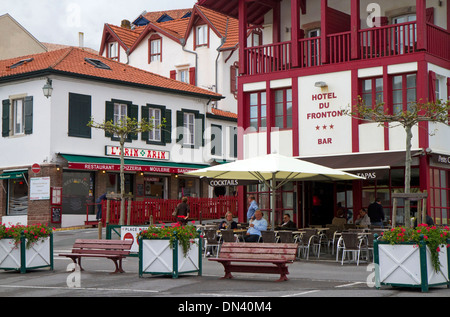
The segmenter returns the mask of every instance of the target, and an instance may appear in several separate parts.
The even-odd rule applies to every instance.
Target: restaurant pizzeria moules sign
[[[136,159],[158,161],[170,161],[170,152],[164,151],[160,151],[132,148],[124,148],[124,157]],[[189,168],[182,168],[161,166],[141,165],[125,165],[123,169],[127,172],[138,172],[159,173],[182,174],[194,170]],[[91,170],[110,171],[120,171],[120,164],[90,163],[69,163],[69,169]],[[108,156],[120,157],[120,147],[112,146],[105,146],[105,154]]]

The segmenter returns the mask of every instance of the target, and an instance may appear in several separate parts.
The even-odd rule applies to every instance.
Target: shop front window
[[[9,195],[8,204],[8,213],[7,211],[8,216],[26,215],[28,211],[28,186],[25,180],[23,179],[10,179],[8,186],[9,192],[8,190]],[[25,174],[24,178],[28,178],[28,174]]]
[[[121,194],[120,179],[120,174],[113,173],[109,173],[107,179],[106,189],[107,193]],[[125,194],[134,193],[134,175],[129,174],[125,174]]]
[[[183,197],[199,197],[200,195],[200,180],[195,178],[180,178],[182,177],[178,178],[178,198],[180,199]]]
[[[62,209],[62,214],[81,215],[85,215],[89,207],[89,214],[93,214],[95,211],[94,204],[95,200],[94,193],[94,174],[89,172],[63,172],[63,186]]]
[[[446,170],[434,168],[430,170],[430,194],[429,192],[430,208],[431,210],[429,214],[434,220],[435,223],[438,224],[449,225],[450,223],[449,219],[450,207],[450,172]]]
[[[144,179],[144,193],[146,198],[165,199],[167,199],[168,179],[166,178],[151,176],[145,176]]]

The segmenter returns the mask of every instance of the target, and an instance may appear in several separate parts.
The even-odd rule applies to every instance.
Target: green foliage
[[[434,226],[429,226],[425,224],[421,224],[414,228],[409,228],[399,227],[393,228],[389,231],[382,233],[381,241],[389,242],[391,245],[403,243],[414,243],[419,244],[422,240],[426,243],[430,250],[431,254],[431,258],[435,271],[439,273],[440,267],[439,255],[442,247],[449,247],[448,243],[449,235],[449,227],[447,226],[441,228]]]
[[[173,248],[173,244],[176,238],[178,240],[183,249],[184,255],[186,256],[190,249],[191,245],[195,243],[195,239],[200,237],[199,233],[193,225],[182,226],[176,222],[170,226],[154,227],[156,226],[148,227],[150,228],[139,233],[138,238],[141,237],[144,239],[148,239],[152,240],[159,239],[169,239],[171,248]]]

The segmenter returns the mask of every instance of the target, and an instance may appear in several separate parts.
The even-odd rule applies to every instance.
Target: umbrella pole
[[[271,188],[272,194],[272,202],[271,200],[272,208],[272,213],[271,222],[272,230],[276,229],[275,228],[275,220],[276,204],[276,200],[275,202],[276,196],[276,177],[274,172],[272,175],[272,184]]]

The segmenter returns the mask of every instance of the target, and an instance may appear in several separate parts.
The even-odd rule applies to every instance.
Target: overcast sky
[[[193,7],[197,0],[92,0],[0,0],[0,15],[8,13],[41,42],[78,46],[78,32],[84,32],[85,46],[99,51],[104,23],[119,25],[123,19],[132,21],[144,11],[151,12],[172,9],[181,9]]]

